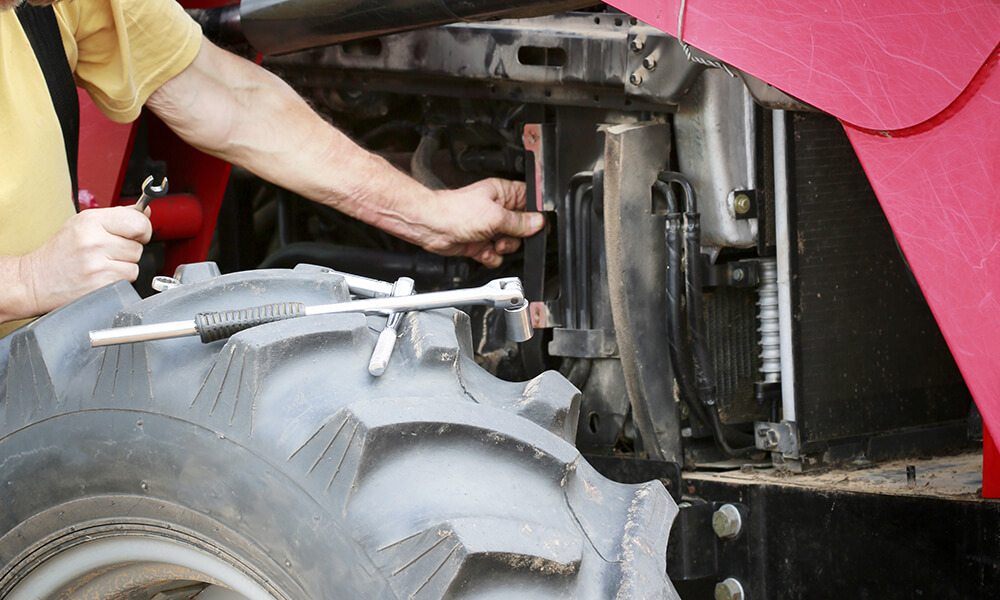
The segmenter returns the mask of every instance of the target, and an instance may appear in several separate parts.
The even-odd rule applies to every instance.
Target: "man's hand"
[[[427,250],[442,255],[471,257],[493,269],[502,263],[502,255],[512,253],[521,245],[521,238],[535,234],[544,227],[544,217],[537,213],[525,213],[525,187],[523,183],[499,179],[487,179],[457,190],[444,190],[436,193],[436,204],[422,211],[420,228],[426,231],[415,232],[415,241]]]
[[[34,252],[21,258],[19,268],[20,279],[25,291],[24,317],[38,316],[57,308],[103,286],[122,280],[135,281],[138,275],[137,263],[141,255],[143,246],[150,239],[152,232],[148,216],[129,207],[87,210],[74,216],[65,223],[55,236]]]

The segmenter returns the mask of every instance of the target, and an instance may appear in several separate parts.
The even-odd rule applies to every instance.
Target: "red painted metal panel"
[[[893,130],[914,126],[935,116],[960,95],[1000,40],[1000,3],[993,0],[892,0],[835,2],[811,0],[685,0],[684,41],[854,125],[875,130]],[[609,0],[609,3],[675,36],[681,0]]]
[[[80,203],[81,209],[112,206],[117,203],[136,128],[134,124],[119,124],[108,119],[92,102],[86,92],[79,90],[80,108],[80,131],[78,169]]]
[[[171,192],[189,194],[197,198],[201,205],[201,227],[198,235],[189,239],[167,244],[164,273],[171,274],[179,264],[202,261],[206,257],[231,169],[229,163],[202,153],[182,141],[158,119],[149,113],[149,145],[152,158],[166,162]]]
[[[984,426],[983,455],[983,477],[982,496],[985,498],[1000,498],[1000,453],[994,440],[987,429]]]
[[[996,69],[998,54],[994,54],[964,95],[930,124],[889,135],[847,127],[847,131],[901,245],[994,439],[1000,439],[1000,205],[997,201],[997,191],[1000,187],[1000,70]]]

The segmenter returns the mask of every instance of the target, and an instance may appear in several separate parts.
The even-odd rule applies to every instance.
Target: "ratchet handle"
[[[304,303],[295,302],[283,302],[232,310],[200,313],[195,316],[195,328],[203,343],[208,343],[227,338],[238,332],[260,325],[306,315]]]

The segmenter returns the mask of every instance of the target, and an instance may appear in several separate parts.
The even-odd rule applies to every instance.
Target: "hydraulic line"
[[[682,264],[682,217],[675,194],[668,184],[657,180],[653,187],[655,192],[662,196],[667,206],[665,233],[667,256],[666,290],[667,302],[666,323],[670,362],[682,401],[687,405],[691,413],[706,427],[711,427],[711,422],[706,410],[700,401],[693,383],[694,378],[689,361],[685,360],[690,354],[682,326],[682,305],[684,278]]]
[[[661,172],[657,178],[665,184],[676,184],[681,187],[685,201],[684,222],[684,241],[686,261],[685,296],[688,330],[692,350],[690,354],[694,367],[694,375],[696,392],[707,413],[712,426],[716,443],[723,452],[730,456],[737,456],[756,451],[756,446],[750,445],[734,449],[729,443],[718,413],[718,394],[708,348],[702,301],[701,243],[700,215],[697,211],[696,197],[689,181],[684,175],[674,172]],[[740,438],[740,442],[752,443],[752,437],[738,432],[728,432],[732,436]]]

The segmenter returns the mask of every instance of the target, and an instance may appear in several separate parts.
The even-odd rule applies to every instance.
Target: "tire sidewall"
[[[330,589],[338,589],[344,597],[393,598],[379,571],[325,509],[280,468],[248,448],[196,424],[148,411],[108,409],[69,412],[25,426],[0,440],[0,556],[0,598],[42,561],[90,539],[129,535],[171,540],[207,552],[238,568],[278,599],[328,597]]]

